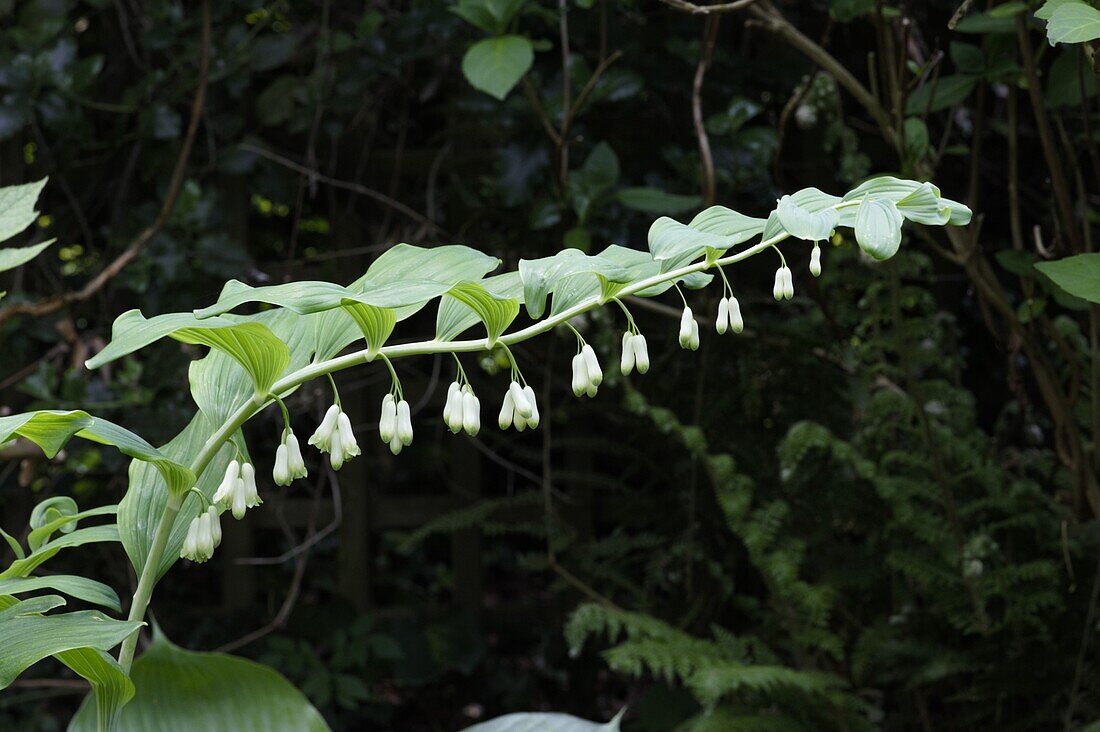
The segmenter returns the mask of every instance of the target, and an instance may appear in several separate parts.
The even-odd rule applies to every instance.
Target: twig
[[[88,299],[102,288],[140,254],[143,249],[165,225],[173,210],[183,182],[204,106],[209,67],[211,28],[209,1],[204,1],[202,7],[202,35],[198,85],[191,109],[191,116],[181,151],[167,189],[166,195],[156,219],[116,258],[78,291],[65,293],[31,303],[19,303],[0,310],[0,325],[18,316],[37,317],[51,313],[71,303]]]
[[[332,178],[318,171],[310,169],[288,158],[273,152],[248,143],[241,143],[238,148],[257,154],[285,167],[310,176],[322,183],[354,192],[363,195],[386,205],[438,233],[447,234],[439,226],[433,223],[426,217],[408,206],[385,194],[357,183]]]
[[[720,16],[707,17],[704,33],[705,40],[704,49],[695,73],[692,90],[692,109],[694,130],[697,138],[703,175],[702,189],[705,206],[713,206],[715,198],[715,172],[713,158],[702,114],[702,87],[706,72],[710,65],[716,41]]]
[[[684,0],[660,0],[665,4],[676,9],[693,14],[712,14],[737,11],[748,7],[758,0],[735,0],[732,2],[723,3],[712,5],[700,5]]]

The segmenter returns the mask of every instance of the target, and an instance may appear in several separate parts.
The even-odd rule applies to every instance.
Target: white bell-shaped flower
[[[258,489],[255,477],[255,470],[253,464],[245,462],[241,467],[241,480],[243,484],[243,491],[245,498],[245,504],[247,508],[252,508],[261,505],[262,501],[259,496]]]
[[[220,516],[218,510],[214,505],[210,505],[207,510],[208,520],[210,525],[213,542],[215,548],[220,545],[222,538],[222,531],[220,523]]]
[[[180,556],[196,562],[204,562],[211,558],[217,545],[221,542],[221,529],[216,507],[210,506],[207,510],[202,512],[190,522]]]
[[[505,430],[512,425],[515,418],[515,405],[512,391],[510,389],[506,393],[502,403],[502,406],[498,416],[498,425],[501,430]]]
[[[222,481],[216,490],[212,499],[214,503],[223,507],[228,506],[236,487],[236,483],[240,476],[240,463],[236,460],[231,460],[227,467]]]
[[[284,442],[277,447],[274,465],[272,473],[273,482],[277,485],[282,486],[287,486],[291,484],[292,480],[290,476],[289,466],[288,451]]]
[[[450,384],[443,412],[443,418],[445,423],[452,433],[456,434],[463,429],[464,411],[464,396],[460,385],[457,381]]]
[[[821,260],[821,249],[819,243],[815,242],[812,250],[810,259],[809,270],[814,277],[819,277],[822,271]]]
[[[586,343],[582,348],[581,354],[585,362],[589,378],[589,382],[593,387],[597,387],[602,384],[603,378],[603,373],[596,354],[592,346]]]
[[[685,306],[681,319],[679,335],[679,342],[682,348],[693,350],[697,350],[700,344],[698,323],[695,319],[690,307]]]
[[[403,399],[397,403],[397,436],[401,441],[403,445],[407,446],[411,444],[414,436],[409,403]]]
[[[647,343],[645,336],[639,333],[634,335],[631,341],[635,359],[635,366],[638,373],[643,375],[647,373],[650,367],[650,362]]]
[[[461,396],[462,400],[462,427],[468,435],[475,436],[480,432],[480,402],[469,385],[466,385]]]
[[[535,393],[532,387],[528,385],[523,388],[524,393],[530,405],[531,413],[525,420],[527,427],[534,429],[538,427],[540,420]],[[594,393],[593,391],[590,395],[591,397]],[[596,388],[593,385],[592,389]]]
[[[623,333],[620,367],[622,375],[629,375],[633,370],[635,366],[635,352],[633,340],[636,336],[629,331]]]
[[[790,301],[794,295],[793,276],[791,270],[787,267],[783,267],[784,273],[784,281],[783,298]]]
[[[343,442],[343,436],[338,425],[331,438],[329,457],[329,463],[333,470],[340,470],[345,462],[345,452]]]
[[[346,413],[341,412],[337,421],[337,429],[332,442],[332,450],[330,454],[330,464],[334,470],[339,470],[346,461],[362,453],[357,443],[349,418]]]
[[[340,413],[339,405],[333,404],[329,408],[317,429],[309,439],[308,444],[316,446],[321,452],[329,452],[331,448],[331,442],[337,426],[337,420]]]
[[[787,267],[779,267],[776,272],[773,288],[773,296],[776,301],[779,301],[783,299],[785,291],[785,277],[784,272]]]
[[[576,397],[580,397],[587,392],[590,382],[586,361],[581,353],[577,353],[572,360],[572,379],[571,384],[573,393]]]
[[[287,435],[283,443],[287,449],[287,467],[291,480],[308,477],[308,473],[298,439],[293,432],[288,430]]]
[[[383,399],[379,424],[379,431],[380,437],[383,442],[388,444],[393,440],[397,433],[397,408],[396,401],[392,393],[388,393]]]
[[[738,300],[733,296],[728,297],[729,309],[729,323],[734,333],[741,333],[744,329],[744,322]]]
[[[388,443],[388,447],[394,456],[398,456],[404,447],[404,444],[399,437],[395,434]]]
[[[515,413],[522,417],[526,420],[531,416],[533,407],[523,389],[518,382],[513,380],[509,385],[509,394],[511,395]]]
[[[724,297],[719,301],[716,323],[716,330],[718,334],[725,334],[729,326],[729,302],[728,298]]]

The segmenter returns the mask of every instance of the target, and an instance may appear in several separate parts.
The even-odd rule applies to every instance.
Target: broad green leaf
[[[188,343],[205,345],[228,354],[252,376],[256,394],[266,394],[274,382],[285,372],[291,358],[288,346],[271,332],[267,326],[258,322],[243,322],[233,326],[212,329],[188,327],[177,330],[172,334],[173,338]]]
[[[1047,35],[1049,43],[1053,45],[1060,43],[1083,43],[1100,38],[1100,10],[1080,1],[1078,2],[1065,2],[1056,7],[1050,15],[1047,26]]]
[[[938,196],[935,187],[928,183],[923,183],[908,195],[896,201],[896,207],[903,217],[913,222],[931,225],[945,225],[951,217],[951,209],[942,203]]]
[[[25,184],[0,187],[0,242],[7,240],[21,232],[37,219],[38,213],[34,208],[37,200],[48,179],[45,178],[39,181]]]
[[[779,200],[776,212],[779,221],[787,232],[796,238],[808,241],[821,241],[829,238],[839,221],[839,215],[833,205],[815,211],[811,211],[798,204],[793,197],[788,195],[783,197]]]
[[[1049,21],[1054,12],[1059,8],[1063,6],[1079,3],[1082,0],[1047,0],[1035,11],[1034,15],[1037,19]]]
[[[624,712],[620,711],[610,722],[603,724],[587,721],[570,715],[557,713],[520,713],[510,714],[466,728],[463,732],[619,732],[620,722]]]
[[[1094,98],[1098,92],[1098,82],[1095,74],[1089,73],[1079,74],[1079,63],[1080,49],[1066,48],[1059,51],[1046,74],[1044,97],[1046,104],[1056,107],[1077,107],[1082,103],[1082,90],[1088,100]]]
[[[894,201],[867,197],[860,205],[857,213],[855,225],[855,235],[861,249],[875,259],[884,260],[893,256],[899,248],[902,236],[901,229],[903,220]]]
[[[478,282],[466,282],[454,286],[445,297],[459,301],[475,313],[485,327],[489,345],[493,345],[503,332],[518,315],[520,308],[519,300],[512,298],[499,296]]]
[[[396,324],[395,310],[377,307],[353,300],[344,300],[343,308],[359,327],[368,346],[371,355],[367,358],[373,358],[392,332]]]
[[[696,215],[688,224],[692,228],[702,232],[727,237],[731,247],[744,242],[762,233],[766,223],[766,219],[747,216],[723,206],[716,205],[708,208]]]
[[[113,730],[122,708],[136,694],[134,685],[115,659],[103,651],[91,648],[78,648],[55,655],[59,660],[89,682],[93,688],[97,730]]]
[[[142,622],[114,620],[96,611],[83,611],[50,615],[43,614],[49,610],[64,604],[64,600],[57,595],[18,602],[0,611],[0,668],[0,689],[7,687],[26,669],[46,657],[79,648],[90,648],[106,651],[116,646],[142,626]]]
[[[248,730],[283,730],[299,732],[327,732],[329,728],[320,714],[310,703],[307,698],[275,670],[246,659],[223,654],[191,652],[175,646],[158,633],[149,649],[135,661],[131,675],[137,693],[119,716],[117,732],[155,731],[160,732],[240,732]],[[91,701],[87,699],[68,727],[69,732],[90,732],[96,729]]]
[[[1100,303],[1100,254],[1089,252],[1054,261],[1036,263],[1034,267],[1048,277],[1067,293],[1093,303]]]
[[[479,280],[501,264],[499,259],[463,245],[448,245],[431,248],[425,248],[399,243],[385,252],[374,261],[363,276],[346,288],[354,293],[361,294],[390,284],[410,281],[442,283],[444,292],[456,283],[471,280]],[[311,352],[320,360],[330,358],[347,346],[362,337],[360,329],[345,313],[333,311],[305,316],[299,328],[311,334],[313,341]],[[409,305],[395,308],[396,320],[400,321],[412,315],[429,302],[430,297]]]
[[[1015,22],[1013,17],[998,15],[991,12],[972,12],[958,22],[955,28],[956,32],[975,34],[1011,34],[1015,32]]]
[[[0,579],[0,595],[16,595],[46,589],[52,589],[74,598],[105,607],[116,612],[121,610],[120,602],[117,593],[110,587],[100,582],[83,577],[70,575],[50,575],[52,576]]]
[[[961,103],[968,97],[976,85],[978,77],[974,75],[963,74],[941,76],[934,80],[927,81],[910,95],[906,102],[906,115],[920,115],[944,110]]]
[[[31,412],[0,418],[0,444],[19,435],[38,445],[50,459],[75,435],[98,443],[112,446],[128,456],[151,463],[176,490],[185,490],[194,478],[189,469],[170,459],[137,435],[113,423],[78,410],[69,412],[55,411]]]
[[[530,316],[535,319],[541,318],[545,310],[546,298],[558,285],[563,279],[582,274],[599,275],[610,282],[627,282],[629,278],[625,269],[611,261],[588,255],[576,249],[566,249],[552,256],[533,260],[520,260],[518,269],[524,288],[523,301]],[[555,301],[555,311],[560,309]],[[596,282],[594,275],[591,280]]]
[[[532,66],[534,57],[532,42],[525,37],[514,35],[503,35],[480,41],[469,48],[462,61],[462,72],[473,87],[502,101]]]
[[[110,524],[80,529],[53,539],[25,557],[12,562],[7,569],[0,573],[0,579],[19,578],[28,576],[36,569],[63,549],[76,547],[91,543],[116,542],[120,540],[118,527],[114,524]]]
[[[637,187],[621,189],[615,195],[619,202],[632,209],[656,215],[675,215],[697,208],[702,199],[696,195],[671,194],[655,188]]]
[[[524,0],[460,0],[457,4],[451,7],[451,11],[487,33],[496,34],[504,33],[512,19],[523,5]]]
[[[104,515],[112,515],[117,513],[117,505],[102,506],[81,512],[76,510],[75,501],[68,499],[72,504],[72,511],[66,511],[49,510],[37,521],[33,512],[30,524],[33,529],[27,537],[28,546],[33,551],[48,541],[56,530],[68,534],[76,528],[79,521],[87,518]],[[36,505],[36,512],[43,504],[61,499],[67,499],[67,497],[55,497]]]
[[[641,281],[662,273],[661,263],[654,260],[648,253],[615,245],[611,245],[597,256],[613,262],[627,269],[627,281],[632,283]],[[689,289],[700,289],[711,282],[715,276],[702,272],[695,272],[675,280]],[[668,280],[634,293],[638,297],[654,297],[672,288],[674,281]],[[602,293],[606,296],[614,295],[619,288],[612,288],[610,292]]]
[[[229,280],[214,305],[194,311],[196,318],[203,319],[225,314],[247,303],[262,302],[289,309],[303,315],[339,308],[346,300],[382,308],[401,308],[422,305],[446,292],[452,283],[429,280],[405,280],[393,282],[371,282],[368,287],[354,290],[323,281],[303,281],[255,288],[235,280]]]
[[[825,193],[811,186],[784,197],[789,199],[790,203],[795,204],[809,214],[816,214],[836,207],[842,202],[842,198]],[[762,240],[769,240],[780,234],[786,230],[779,216],[778,205],[777,209],[772,211],[765,224],[762,234]]]
[[[449,341],[456,338],[468,329],[481,322],[479,316],[468,306],[459,300],[451,297],[444,297],[441,301],[437,315],[436,328],[436,339],[440,341]],[[523,297],[523,285],[518,272],[514,271],[480,280],[479,284],[497,298],[521,301]]]
[[[651,226],[648,233],[648,246],[652,258],[660,264],[663,271],[668,271],[691,262],[705,254],[710,255],[726,251],[736,243],[737,237],[705,232],[667,217],[659,217]]]
[[[0,272],[9,270],[18,267],[34,258],[53,243],[56,239],[52,239],[35,245],[24,247],[16,247],[0,249]]]

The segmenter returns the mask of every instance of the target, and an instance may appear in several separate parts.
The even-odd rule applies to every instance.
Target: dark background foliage
[[[690,14],[680,2],[528,0],[512,27],[536,44],[534,68],[502,103],[470,86],[460,70],[465,49],[486,35],[439,2],[211,2],[209,47],[204,58],[200,4],[149,0],[0,0],[0,184],[49,177],[36,236],[60,243],[6,279],[8,309],[75,292],[61,307],[3,314],[2,409],[89,408],[161,444],[190,418],[186,347],[166,342],[99,373],[82,368],[121,312],[137,306],[148,315],[209,305],[228,277],[255,284],[321,278],[347,284],[391,244],[469,243],[506,261],[616,243],[641,249],[656,214],[690,214],[712,200],[752,215],[766,215],[779,195],[810,185],[841,194],[874,171],[931,179],[978,214],[968,231],[909,230],[900,255],[871,265],[843,235],[830,242],[818,281],[792,245],[798,298],[781,306],[770,300],[771,262],[752,262],[731,272],[749,327],[742,337],[705,335],[698,354],[676,347],[676,295],[636,312],[655,358],[647,377],[615,377],[619,312],[596,312],[579,325],[601,353],[609,379],[595,401],[573,399],[566,374],[573,336],[552,333],[519,350],[520,363],[542,394],[544,428],[518,437],[487,429],[476,442],[448,436],[438,416],[452,364],[440,359],[399,365],[414,408],[418,442],[396,459],[377,443],[374,420],[389,377],[376,367],[340,379],[365,455],[335,475],[312,463],[310,480],[266,497],[207,566],[177,565],[158,589],[152,614],[178,644],[197,649],[226,648],[275,666],[311,698],[335,729],[451,730],[508,711],[549,708],[603,721],[627,704],[626,729],[1077,729],[1100,717],[1095,631],[1099,537],[1094,522],[1095,316],[1035,275],[1033,261],[1086,249],[1097,187],[1095,78],[1081,46],[1049,47],[1029,16],[979,0],[954,31],[955,0],[764,2],[728,14]],[[82,506],[118,502],[127,484],[123,458],[74,443],[54,462],[6,449],[0,471],[3,528],[16,533],[34,503],[53,494],[73,494]],[[0,699],[0,727],[58,730],[80,702],[82,686],[44,663]],[[135,581],[115,545],[68,558],[69,568],[129,589]],[[312,426],[329,400],[323,385],[302,390],[290,403],[298,421]],[[271,415],[248,428],[258,464],[268,465],[279,426]],[[466,367],[483,396],[500,390],[499,364],[488,358]],[[172,187],[199,86],[206,90],[176,196]],[[838,77],[843,67],[878,101],[881,118]],[[90,292],[80,290],[126,251],[137,254]],[[397,337],[427,336],[431,314],[404,323]],[[714,287],[692,300],[708,324],[718,296]],[[142,236],[173,197],[162,226]]]

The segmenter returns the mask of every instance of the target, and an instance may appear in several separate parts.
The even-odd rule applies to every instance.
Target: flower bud
[[[285,443],[279,445],[277,448],[272,477],[275,484],[281,486],[288,486],[292,482],[288,465],[288,451]]]
[[[330,445],[329,462],[332,469],[337,471],[341,469],[346,459],[346,453],[343,442],[343,434],[337,427],[332,436]]]
[[[240,466],[237,460],[231,460],[227,467],[222,481],[216,490],[213,498],[213,502],[224,507],[228,505],[234,492],[236,484],[240,474]]]
[[[404,444],[399,437],[395,434],[388,444],[391,453],[395,456],[399,455],[403,448]]]
[[[718,313],[716,323],[716,331],[720,334],[725,334],[729,326],[729,300],[724,296],[719,302],[718,309]]]
[[[538,411],[535,392],[530,385],[524,387],[523,391],[529,402],[531,409],[531,415],[525,419],[526,425],[532,429],[537,428],[541,419]],[[590,396],[594,395],[593,391]],[[591,388],[594,389],[593,385]]]
[[[596,354],[592,346],[586,343],[583,347],[581,353],[586,365],[590,383],[597,387],[602,383],[603,377],[603,373]]]
[[[480,402],[471,389],[467,386],[467,390],[462,396],[462,427],[469,436],[476,436],[480,430]]]
[[[776,301],[779,301],[783,299],[785,291],[785,277],[784,273],[785,267],[779,267],[776,272],[773,288],[773,296]]]
[[[590,381],[586,363],[582,354],[578,353],[572,358],[572,390],[576,397],[580,397],[587,391]]]
[[[210,505],[207,510],[208,520],[210,524],[214,547],[219,546],[222,540],[222,532],[219,513],[214,505]]]
[[[741,333],[744,329],[744,322],[737,297],[729,297],[729,319],[731,327],[734,333]]]
[[[298,440],[292,431],[289,431],[284,442],[287,449],[287,465],[289,473],[291,479],[306,478],[308,474]]]
[[[819,277],[822,271],[821,262],[821,249],[819,244],[815,242],[814,246],[811,253],[809,268],[811,274],[815,277]]]
[[[679,343],[682,348],[690,348],[692,333],[692,325],[695,321],[690,307],[685,306],[681,318],[679,334]]]
[[[397,408],[393,393],[386,395],[383,399],[380,419],[379,424],[379,431],[380,437],[383,442],[388,443],[395,437],[397,429]]]
[[[505,430],[513,424],[515,413],[514,397],[510,389],[505,395],[500,412],[498,416],[498,425],[501,430]]]
[[[620,367],[622,375],[629,375],[633,370],[635,366],[635,350],[633,342],[635,336],[629,331],[623,332],[621,359]]]
[[[458,432],[455,428],[456,422],[454,417],[454,413],[460,406],[462,399],[458,381],[450,383],[443,413],[443,419],[445,423],[452,432]]]
[[[700,334],[698,322],[693,318],[690,324],[690,334],[687,346],[690,350],[698,350],[700,343]]]
[[[411,444],[414,436],[409,403],[403,399],[397,405],[397,435],[403,445],[407,446]]]
[[[512,397],[515,413],[527,420],[532,415],[532,406],[519,383],[513,380],[509,386],[509,392]]]
[[[791,300],[794,295],[793,276],[791,270],[787,267],[783,267],[784,273],[784,286],[783,297],[787,300]]]
[[[328,452],[331,447],[331,442],[332,436],[336,428],[336,424],[340,411],[339,407],[334,403],[328,409],[321,423],[313,435],[309,438],[308,443],[315,446],[322,452]]]
[[[640,334],[636,334],[632,339],[632,343],[637,370],[639,374],[645,374],[648,372],[650,365],[647,342],[644,335]]]

